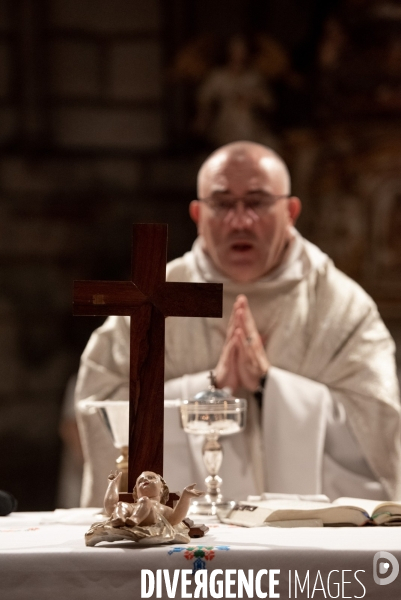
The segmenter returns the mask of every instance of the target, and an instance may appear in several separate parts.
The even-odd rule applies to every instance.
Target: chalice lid
[[[210,384],[207,389],[197,393],[194,397],[189,400],[189,403],[194,402],[204,404],[216,404],[227,403],[227,399],[229,401],[235,400],[227,390],[217,388],[214,375],[211,370],[209,376],[210,380]]]

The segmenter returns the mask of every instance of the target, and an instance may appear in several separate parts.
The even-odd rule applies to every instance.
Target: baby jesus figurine
[[[161,543],[189,543],[188,527],[182,522],[186,517],[192,498],[204,495],[202,491],[195,489],[195,483],[186,487],[174,508],[165,505],[169,497],[169,490],[163,478],[159,475],[150,471],[145,471],[138,477],[133,492],[133,503],[119,501],[119,485],[121,477],[120,471],[109,475],[109,483],[104,500],[105,513],[109,518],[105,521],[93,524],[90,529],[85,535],[85,542],[87,546],[93,546],[102,541],[131,540],[140,543],[156,544]]]

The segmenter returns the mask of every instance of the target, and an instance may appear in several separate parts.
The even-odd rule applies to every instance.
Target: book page
[[[253,501],[270,500],[281,500],[300,501],[319,502],[330,503],[330,499],[326,495],[322,494],[311,494],[307,495],[303,494],[275,493],[265,492],[258,496],[248,496],[247,500],[253,502]]]
[[[238,525],[251,527],[260,526],[279,521],[301,521],[317,519],[322,521],[323,525],[330,525],[351,524],[359,526],[365,524],[369,519],[369,515],[362,509],[352,506],[346,506],[331,504],[324,502],[313,502],[290,500],[269,500],[257,502],[241,502],[225,514],[223,522],[227,522]]]
[[[270,509],[271,511],[280,510],[313,510],[321,508],[327,508],[336,506],[325,501],[317,501],[277,498],[273,499],[254,501],[242,501],[238,504],[243,505],[251,504],[260,507],[264,507]]]
[[[357,507],[366,512],[371,516],[375,512],[375,508],[379,505],[378,501],[374,500],[358,498],[340,497],[333,501],[332,505],[348,506],[352,506]]]
[[[348,506],[354,506],[359,507],[367,512],[371,516],[383,513],[387,513],[399,515],[401,514],[401,503],[399,502],[386,501],[382,502],[374,500],[357,498],[342,497],[337,499],[333,502],[333,505]]]

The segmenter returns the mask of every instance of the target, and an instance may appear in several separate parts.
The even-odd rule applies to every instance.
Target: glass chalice
[[[221,436],[233,435],[241,431],[245,427],[247,403],[245,399],[235,398],[223,390],[216,389],[212,383],[207,390],[198,394],[192,399],[183,401],[180,408],[182,425],[185,432],[192,435],[204,435],[205,439],[202,449],[202,456],[208,475],[205,480],[207,491],[204,497],[193,501],[191,507],[191,513],[204,514],[216,514],[217,510],[229,509],[235,502],[225,499],[221,492],[222,478],[218,475],[223,459],[223,449],[219,440]]]

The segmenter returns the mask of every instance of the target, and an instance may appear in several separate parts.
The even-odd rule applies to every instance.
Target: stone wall
[[[169,222],[169,258],[176,256],[189,247],[195,235],[185,207],[193,195],[198,159],[183,157],[173,167],[164,150],[162,96],[163,72],[161,7],[159,0],[143,2],[94,0],[79,1],[1,0],[0,5],[0,442],[0,488],[12,491],[19,501],[20,509],[47,509],[55,507],[60,456],[59,423],[62,400],[68,377],[78,369],[79,357],[92,329],[103,320],[72,317],[72,283],[74,279],[127,279],[129,272],[131,223],[152,221]]]
[[[71,156],[25,157],[15,153],[0,157],[0,423],[0,487],[11,490],[19,499],[21,508],[45,509],[54,505],[59,456],[58,425],[64,389],[68,378],[78,367],[79,356],[91,332],[102,320],[83,317],[72,317],[72,283],[74,279],[125,279],[129,278],[131,225],[135,222],[165,222],[169,224],[169,259],[178,256],[189,248],[195,236],[195,229],[188,216],[187,205],[194,195],[194,184],[200,157],[172,160],[160,154],[153,157],[139,155],[129,158],[78,157]]]

